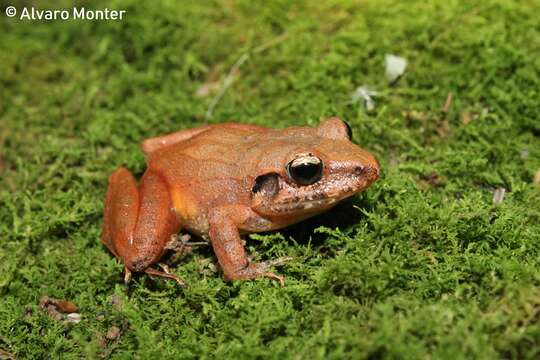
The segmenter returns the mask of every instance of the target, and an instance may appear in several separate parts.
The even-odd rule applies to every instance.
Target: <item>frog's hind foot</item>
[[[152,268],[148,268],[143,271],[149,275],[161,277],[166,279],[173,280],[177,283],[182,286],[186,286],[186,285],[185,281],[181,278],[177,276],[166,271],[160,271]]]
[[[113,254],[122,260],[125,265],[125,274],[124,281],[128,283],[132,276],[132,272],[143,272],[175,280],[179,283],[184,283],[178,277],[149,268],[154,264],[157,263],[165,251],[165,246],[171,235],[177,233],[180,227],[173,210],[167,185],[159,175],[147,171],[143,176],[139,186],[131,173],[127,169],[120,167],[111,175],[105,201],[103,232],[101,240]]]
[[[186,285],[185,281],[181,278],[173,274],[169,273],[167,268],[164,269],[167,270],[163,272],[152,268],[148,268],[143,271],[148,275],[161,277],[169,280],[173,280],[179,284],[179,285],[184,286]],[[124,283],[127,284],[131,281],[132,277],[132,271],[126,266],[125,268]]]

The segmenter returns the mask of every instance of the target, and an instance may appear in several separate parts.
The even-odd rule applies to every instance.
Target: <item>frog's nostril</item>
[[[353,170],[354,175],[358,175],[358,176],[363,174],[364,172],[364,168],[365,170],[364,166],[356,166]]]
[[[377,166],[367,166],[365,170],[365,174],[373,181],[375,181],[379,176],[380,172],[380,168]]]
[[[372,181],[376,180],[379,176],[379,166],[365,165],[363,166],[357,166],[353,168],[352,173],[356,176],[363,178],[371,179],[371,181]]]

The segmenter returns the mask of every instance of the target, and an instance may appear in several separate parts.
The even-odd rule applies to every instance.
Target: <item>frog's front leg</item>
[[[104,220],[102,241],[114,255],[122,259],[125,265],[126,275],[126,282],[130,277],[132,271],[141,272],[173,279],[181,284],[182,280],[171,274],[165,273],[149,267],[158,262],[165,250],[165,246],[173,234],[177,233],[180,227],[173,209],[167,185],[158,174],[147,171],[143,176],[138,187],[132,174],[127,169],[120,167],[110,177],[105,201]]]
[[[231,218],[238,217],[238,213],[234,214],[229,214],[236,211],[241,212],[244,210],[234,207],[232,208],[222,208],[211,211],[209,215],[209,235],[214,252],[223,271],[225,280],[230,281],[244,279],[252,279],[260,277],[268,277],[279,281],[282,286],[284,283],[284,278],[267,270],[273,266],[280,265],[283,261],[272,261],[256,263],[250,263],[247,256],[245,249],[236,224]]]

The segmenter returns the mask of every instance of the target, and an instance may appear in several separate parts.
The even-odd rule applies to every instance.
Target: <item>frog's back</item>
[[[258,143],[257,135],[265,131],[264,127],[255,130],[233,127],[229,125],[223,126],[212,126],[207,130],[188,139],[158,150],[150,154],[148,160],[148,167],[165,177],[170,184],[188,184],[229,179],[242,176],[242,164],[245,159],[245,154]]]

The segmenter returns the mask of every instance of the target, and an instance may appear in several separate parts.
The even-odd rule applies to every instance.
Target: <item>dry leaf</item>
[[[73,302],[66,300],[51,298],[47,296],[43,296],[40,300],[39,304],[40,308],[45,309],[52,306],[58,311],[64,313],[72,313],[78,311],[77,306]]]
[[[56,306],[58,309],[60,311],[64,313],[74,313],[78,311],[77,307],[73,302],[66,300],[57,300],[56,302]]]

